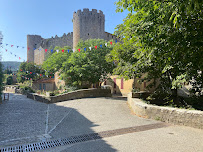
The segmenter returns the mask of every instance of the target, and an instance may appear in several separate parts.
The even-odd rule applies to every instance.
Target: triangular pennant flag
[[[17,48],[19,47],[18,45]]]
[[[112,42],[109,43],[112,45]]]
[[[13,45],[10,46],[13,47]]]
[[[102,48],[102,45],[99,46]]]
[[[23,47],[22,47],[23,49],[25,48]]]
[[[107,43],[105,43],[106,48],[107,47]]]
[[[28,52],[30,48],[28,46]]]
[[[9,53],[12,54],[12,52]]]
[[[6,46],[8,45],[7,43]]]
[[[6,51],[7,53],[7,48]]]
[[[53,53],[53,50],[51,50],[51,53]]]
[[[80,49],[77,50],[80,52]]]
[[[59,51],[60,50],[56,50],[57,54]]]
[[[117,40],[115,40],[115,43],[117,43]]]
[[[19,56],[19,61],[21,59]]]
[[[16,55],[15,56],[16,58]]]
[[[95,49],[97,49],[97,46],[95,46]]]
[[[91,47],[88,48],[91,50]]]
[[[45,52],[47,52],[47,49],[45,49]]]
[[[86,51],[86,48],[84,48],[84,51]]]
[[[69,50],[66,51],[69,53]]]
[[[64,53],[64,50],[61,51]]]
[[[29,73],[32,74],[32,72]]]

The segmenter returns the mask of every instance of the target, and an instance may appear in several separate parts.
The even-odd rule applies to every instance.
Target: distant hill
[[[8,66],[9,70],[11,67],[11,71],[17,71],[18,70],[20,65],[22,62],[12,61],[3,61],[1,62],[3,66],[3,70],[6,70]]]

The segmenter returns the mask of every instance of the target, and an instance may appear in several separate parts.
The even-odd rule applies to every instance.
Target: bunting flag
[[[29,46],[28,48],[28,52],[30,50]]]
[[[112,45],[112,42],[109,43]]]
[[[88,48],[91,50],[91,47]]]
[[[64,53],[64,50],[61,51]]]
[[[18,45],[14,45],[18,48],[20,47],[24,49],[26,47],[22,46],[18,46],[20,45],[16,46]],[[11,47],[15,46],[12,44],[5,44],[6,46],[10,45]],[[3,43],[0,43],[1,46]]]
[[[97,46],[95,46],[95,49],[97,49]]]
[[[99,46],[102,48],[102,45]]]
[[[45,49],[45,52],[47,52],[47,49]]]
[[[7,48],[6,51],[7,53]]]
[[[51,53],[53,53],[53,50],[51,50]]]
[[[69,50],[66,51],[69,53]]]
[[[60,50],[56,50],[57,54],[59,51]]]
[[[32,74],[32,72],[29,73]]]
[[[20,56],[19,59],[20,60],[21,60]]]
[[[107,43],[105,43],[106,48],[107,47]]]
[[[115,43],[117,43],[117,40],[115,40]]]
[[[80,49],[77,50],[80,52]]]
[[[86,48],[84,48],[84,51],[86,51]]]

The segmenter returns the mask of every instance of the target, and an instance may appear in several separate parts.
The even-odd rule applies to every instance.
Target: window
[[[43,90],[46,90],[46,84],[43,84]]]

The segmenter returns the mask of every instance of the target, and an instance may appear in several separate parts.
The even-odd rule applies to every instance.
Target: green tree
[[[48,72],[46,73],[50,72],[48,73],[54,73],[58,71],[62,68],[62,64],[67,60],[68,60],[69,56],[71,55],[72,51],[71,47],[67,46],[65,46],[62,48],[57,46],[53,49],[55,50],[53,54],[45,61],[43,62],[42,67],[44,69]],[[56,50],[60,50],[59,51],[57,54]],[[67,50],[69,50],[69,54],[68,52]],[[64,50],[64,52],[61,51]]]
[[[4,74],[3,76],[2,65],[0,61],[0,102],[2,100],[1,97],[3,89],[3,82]]]
[[[184,81],[193,80],[197,92],[198,88],[202,88],[202,80],[203,60],[202,52],[203,40],[202,28],[203,22],[203,3],[198,0],[173,0],[169,1],[159,0],[138,0],[134,1],[130,0],[119,0],[117,3],[117,11],[121,12],[125,10],[130,11],[123,24],[117,26],[117,31],[114,33],[119,36],[123,42],[117,44],[109,57],[110,61],[117,61],[117,67],[114,72],[124,76],[127,78],[138,77],[143,73],[147,73],[145,79],[160,79],[161,83],[160,86],[163,91],[172,91],[176,96],[177,92],[177,88],[181,87]]]
[[[3,81],[4,77],[3,72],[1,60],[1,56],[0,54],[0,102],[2,100],[2,96],[1,95],[2,95],[3,87]],[[1,32],[0,30],[0,48],[2,44],[1,45],[3,37],[3,36]]]
[[[63,63],[63,76],[68,84],[80,87],[84,84],[89,84],[96,83],[100,81],[102,77],[107,77],[107,75],[113,71],[114,66],[112,62],[110,63],[105,60],[106,56],[112,49],[112,47],[105,47],[105,45],[106,41],[101,39],[91,39],[89,40],[83,41],[81,40],[78,44],[76,48],[76,51],[71,55],[67,61]],[[94,47],[97,46],[97,49]],[[89,47],[91,47],[91,51],[90,49]],[[79,51],[78,49],[80,49],[80,53]]]
[[[18,82],[22,82],[22,83],[27,80],[28,80],[27,78],[35,80],[38,79],[43,78],[43,75],[45,75],[45,71],[36,65],[32,63],[22,62],[20,65],[17,75],[17,80]]]
[[[6,85],[12,85],[13,83],[13,77],[12,76],[8,76],[6,80]]]

